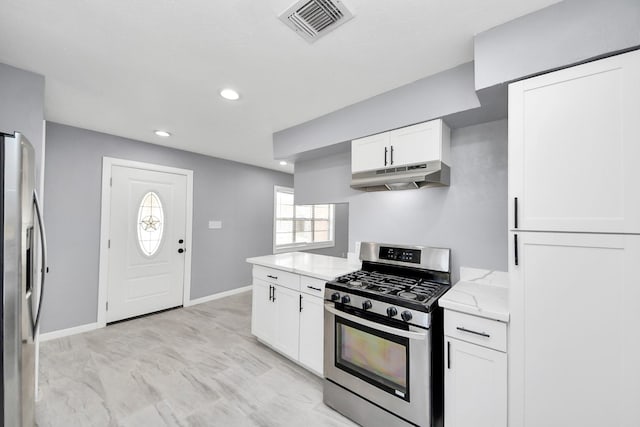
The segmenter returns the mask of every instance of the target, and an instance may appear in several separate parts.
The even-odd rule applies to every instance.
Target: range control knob
[[[393,317],[397,315],[397,309],[394,307],[388,307],[386,311],[388,316],[391,317]]]
[[[368,310],[372,308],[372,304],[370,300],[367,300],[363,302],[362,305],[363,310]]]
[[[401,317],[404,321],[409,322],[412,318],[413,317],[411,312],[409,311],[403,311],[401,315]]]
[[[334,292],[331,296],[331,301],[332,301],[336,302],[340,300],[340,294],[338,292]]]
[[[343,297],[342,295],[341,301],[343,304],[347,304],[351,302],[349,295],[344,295]]]

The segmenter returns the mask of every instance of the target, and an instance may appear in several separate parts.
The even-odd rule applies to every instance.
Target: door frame
[[[190,170],[142,162],[109,157],[103,157],[102,178],[101,211],[99,271],[98,294],[97,328],[106,327],[106,317],[107,311],[106,307],[108,291],[109,251],[108,243],[110,232],[111,192],[111,183],[112,167],[117,166],[183,175],[187,177],[185,232],[186,247],[184,267],[183,306],[189,305],[191,284],[191,265],[193,206],[193,171]]]

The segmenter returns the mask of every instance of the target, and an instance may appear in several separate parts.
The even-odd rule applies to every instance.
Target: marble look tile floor
[[[320,379],[261,344],[250,334],[251,292],[241,294],[187,308],[173,310],[108,326],[102,329],[42,343],[40,347],[40,398],[36,406],[37,425],[41,427],[108,426],[138,427],[189,426],[336,426],[356,426],[322,403],[322,383]]]

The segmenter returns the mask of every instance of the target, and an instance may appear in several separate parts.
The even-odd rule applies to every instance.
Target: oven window
[[[357,324],[348,320],[336,317],[336,366],[383,390],[405,400],[409,401],[409,340]]]

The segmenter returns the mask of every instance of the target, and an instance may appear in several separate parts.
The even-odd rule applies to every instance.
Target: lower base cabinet
[[[491,320],[445,310],[445,427],[507,427],[508,420],[507,399],[508,383],[507,379],[506,324]]]
[[[447,366],[445,370],[445,427],[507,427],[507,354],[499,351],[472,344],[449,337],[445,337],[447,352]]]
[[[324,350],[323,346],[324,326],[324,302],[322,298],[301,294],[300,328],[299,333],[299,362],[321,375],[323,372],[323,354]]]
[[[318,375],[323,376],[324,301],[322,297],[324,281],[307,277],[298,278],[298,284],[304,282],[303,290],[309,288],[313,295],[294,289],[296,283],[289,272],[288,280],[285,285],[279,284],[283,273],[278,270],[265,271],[265,267],[260,267],[260,275],[254,274],[253,281],[252,322],[251,326],[252,334],[276,350],[293,360],[298,362]]]

